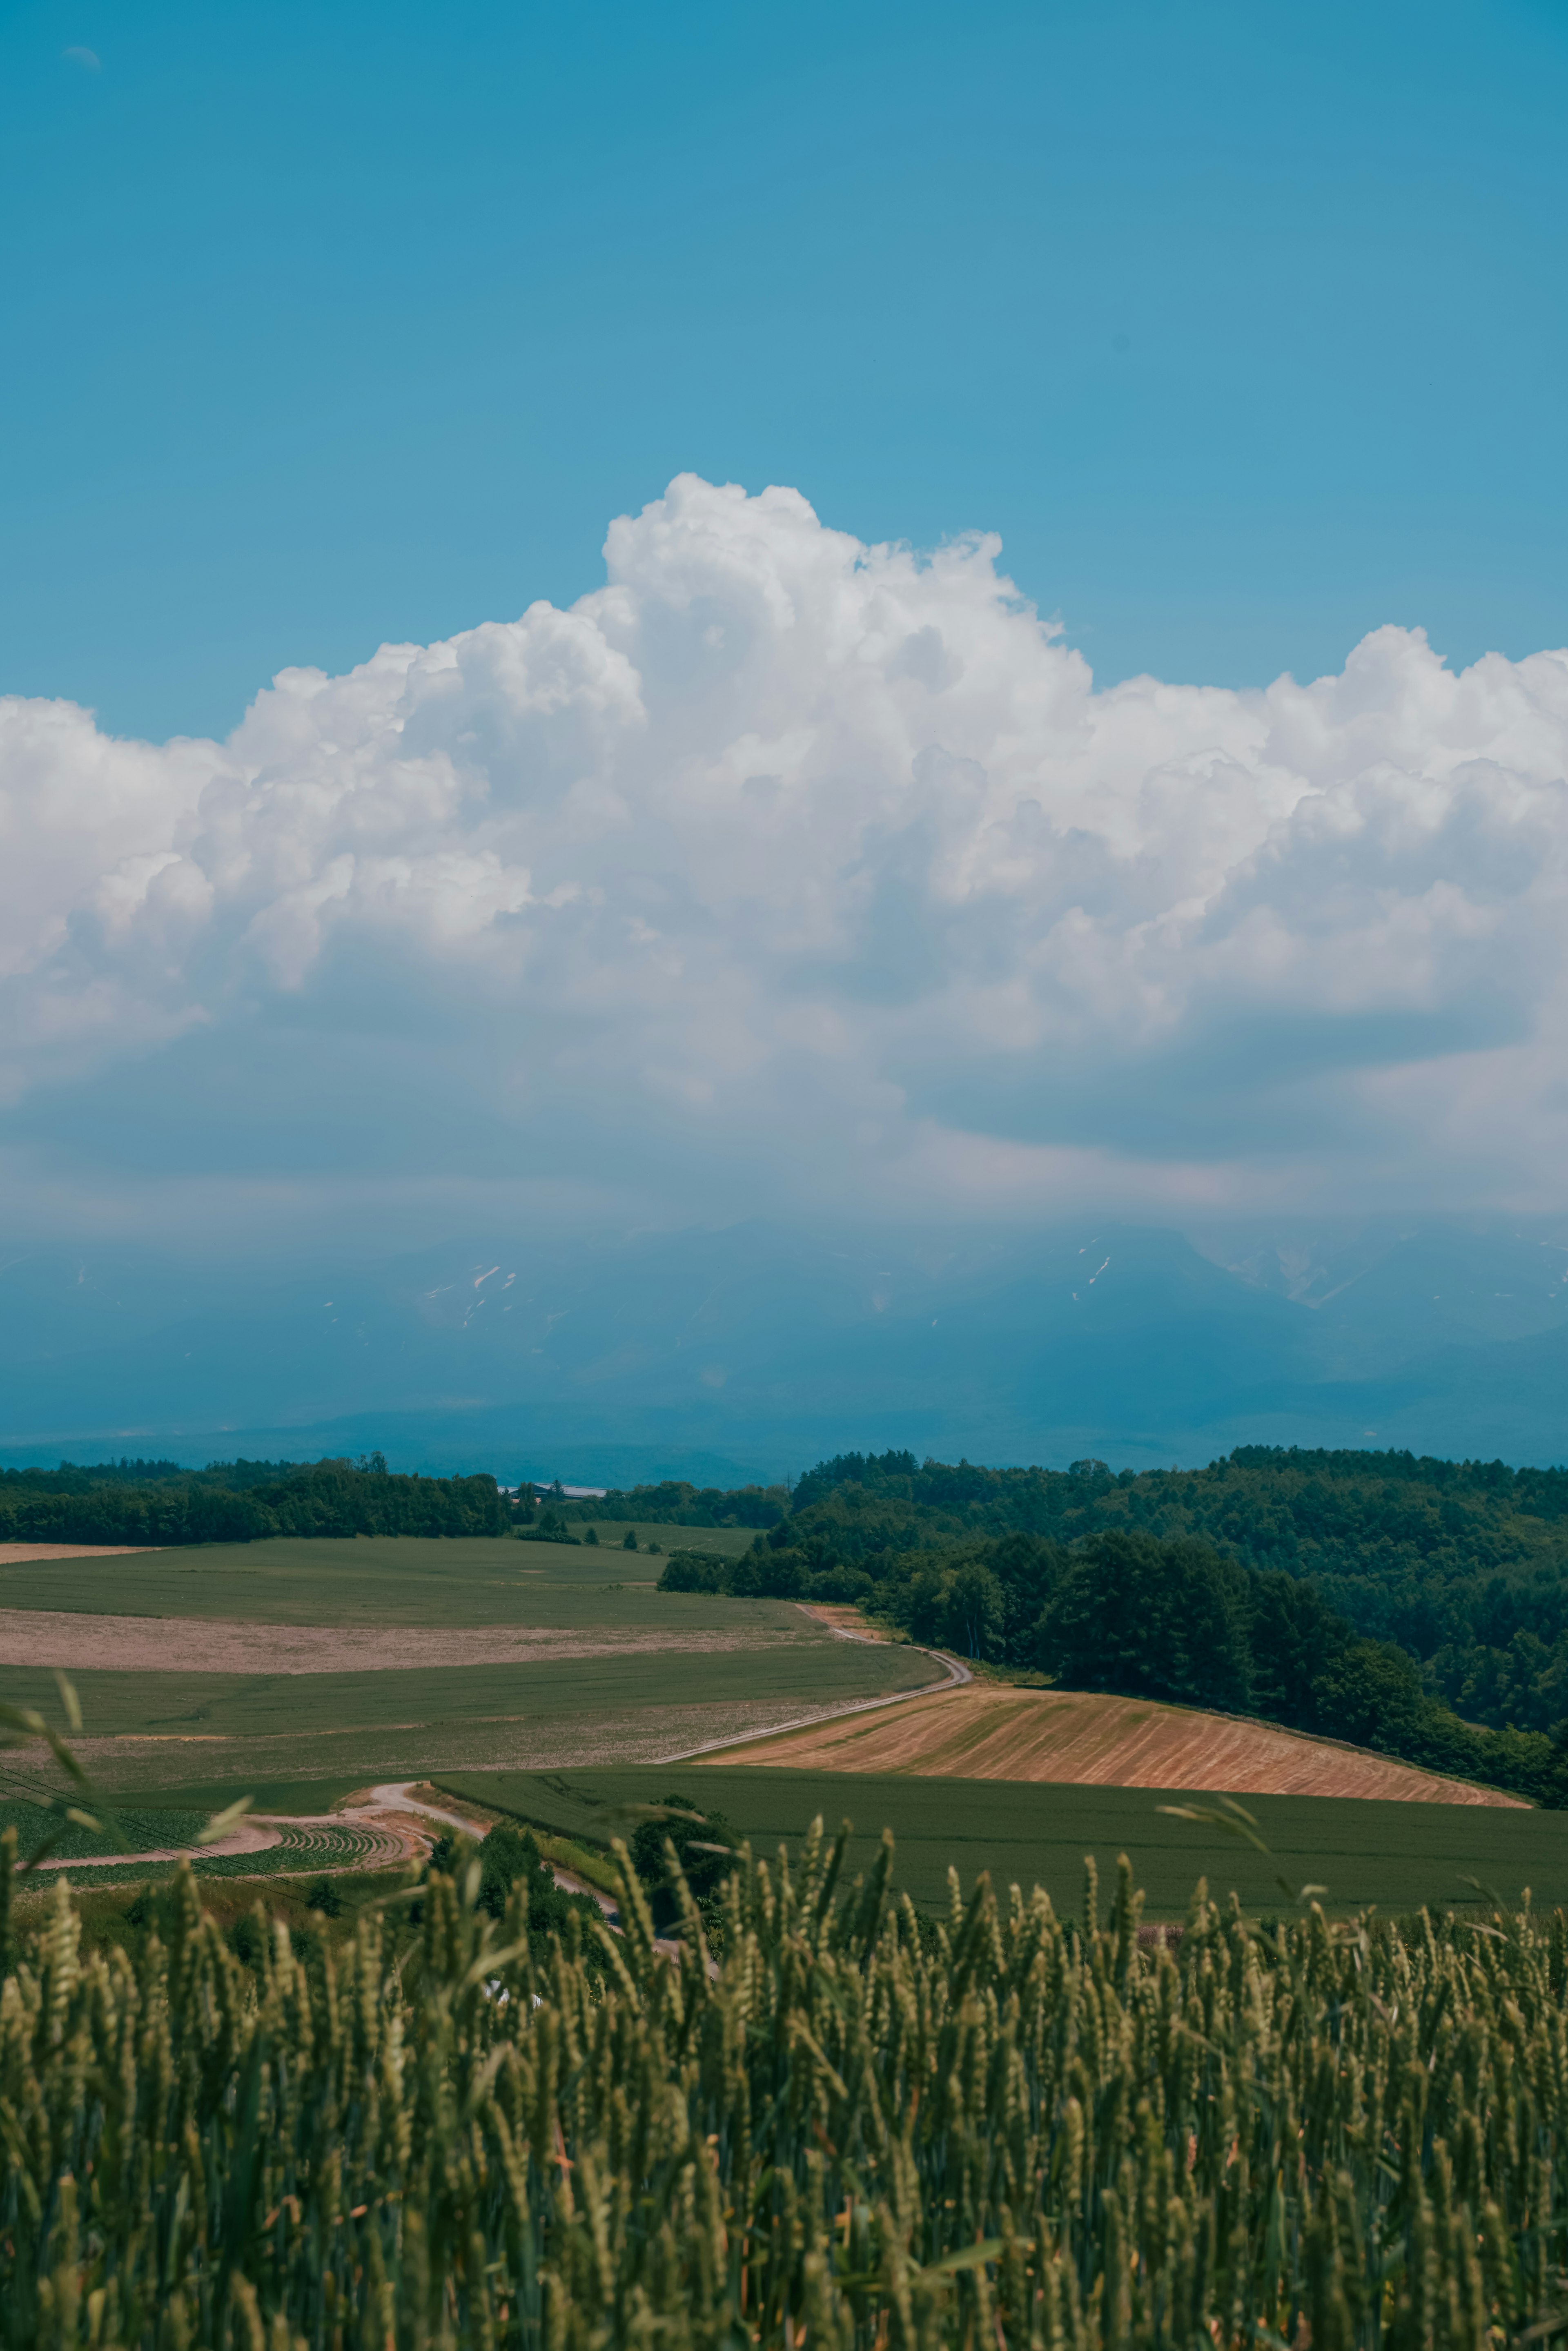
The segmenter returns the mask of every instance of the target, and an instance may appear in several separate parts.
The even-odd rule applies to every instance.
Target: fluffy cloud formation
[[[565,612],[546,604],[430,647],[388,646],[346,677],[284,672],[226,744],[116,742],[71,705],[0,702],[0,970],[8,1033],[0,1081],[14,1105],[187,1037],[224,1037],[240,1055],[279,1021],[320,1044],[371,1033],[448,1058],[507,1123],[518,1174],[543,1161],[570,1176],[575,1133],[601,1176],[605,1135],[634,1129],[667,1191],[685,1161],[732,1168],[746,1196],[1028,1213],[1088,1196],[1130,1206],[1274,1201],[1560,1204],[1563,1191],[1568,654],[1487,658],[1456,677],[1418,633],[1384,628],[1355,648],[1340,676],[1243,693],[1132,681],[1103,693],[997,570],[998,542],[976,538],[926,558],[828,530],[793,490],[745,494],[686,476],[607,539],[608,584]]]

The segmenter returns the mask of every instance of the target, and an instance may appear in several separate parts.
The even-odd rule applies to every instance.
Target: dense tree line
[[[1563,1473],[1417,1461],[1407,1456],[1247,1450],[1204,1471],[1114,1475],[1096,1461],[1060,1473],[919,1463],[908,1453],[840,1457],[800,1480],[790,1513],[733,1563],[674,1552],[661,1582],[671,1588],[860,1601],[916,1638],[1076,1687],[1113,1689],[1253,1713],[1559,1803],[1568,1801],[1568,1554]]]
[[[1045,1535],[1069,1545],[1100,1531],[1143,1531],[1163,1540],[1194,1536],[1240,1564],[1307,1581],[1361,1635],[1399,1646],[1420,1663],[1427,1688],[1466,1718],[1494,1727],[1548,1731],[1568,1716],[1568,1471],[1437,1460],[1405,1453],[1244,1447],[1198,1471],[1112,1472],[1100,1461],[1083,1460],[1066,1472],[920,1462],[909,1452],[839,1456],[803,1477],[791,1496],[791,1543],[848,1563],[1016,1531]]]
[[[63,1464],[57,1471],[26,1470],[0,1473],[0,1541],[171,1546],[213,1541],[243,1542],[276,1536],[346,1538],[361,1534],[434,1537],[491,1536],[507,1532],[513,1513],[490,1475],[440,1479],[392,1474],[379,1455],[356,1462],[332,1458],[311,1465],[234,1463],[190,1472],[171,1464],[124,1464],[97,1471]]]
[[[766,1530],[779,1524],[790,1511],[790,1491],[787,1486],[747,1486],[735,1489],[700,1489],[686,1481],[668,1480],[625,1489],[610,1489],[600,1499],[565,1503],[564,1512],[574,1520],[611,1520],[699,1527],[742,1527]]]
[[[231,1462],[214,1462],[198,1470],[167,1459],[122,1457],[110,1463],[78,1465],[63,1461],[53,1471],[38,1467],[0,1471],[0,1489],[57,1493],[84,1494],[106,1488],[154,1485],[176,1485],[238,1490],[276,1482],[308,1465],[285,1460],[272,1461],[240,1458]],[[385,1457],[378,1453],[360,1458],[358,1468],[386,1469]]]

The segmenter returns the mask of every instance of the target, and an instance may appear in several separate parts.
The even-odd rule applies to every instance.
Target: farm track
[[[413,1782],[382,1783],[371,1791],[371,1805],[355,1808],[361,1818],[374,1807],[392,1816],[412,1813],[481,1838],[489,1823],[412,1796]],[[566,1891],[587,1896],[596,1902],[612,1925],[618,1923],[619,1912],[615,1902],[601,1889],[569,1869],[551,1864],[555,1885]]]
[[[765,1732],[733,1735],[673,1752],[665,1761],[762,1761],[770,1759],[738,1755],[736,1750],[763,1741],[769,1742],[798,1735],[809,1738],[812,1730],[827,1731],[848,1719],[931,1697],[933,1686],[928,1683],[868,1699],[851,1701],[829,1710],[818,1708]],[[803,1613],[821,1623],[838,1638],[868,1645],[879,1644],[881,1637],[873,1628],[836,1621],[838,1611],[831,1619],[810,1604],[798,1603]],[[945,1680],[938,1694],[974,1681],[970,1668],[948,1654],[936,1649],[916,1648],[915,1652],[944,1669]]]

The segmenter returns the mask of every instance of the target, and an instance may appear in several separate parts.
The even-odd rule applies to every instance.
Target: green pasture
[[[155,1785],[137,1791],[136,1804],[143,1819],[152,1813],[175,1811],[198,1814],[201,1823],[235,1802],[236,1793],[248,1794],[254,1813],[308,1816],[323,1815],[350,1797],[361,1793],[368,1784],[363,1776],[340,1775],[334,1778],[248,1778],[242,1791],[231,1781],[191,1781],[176,1786]],[[172,1768],[166,1758],[163,1767],[166,1773]]]
[[[1060,1911],[1078,1911],[1082,1898],[1085,1855],[1093,1855],[1103,1886],[1113,1886],[1118,1854],[1127,1852],[1154,1919],[1182,1917],[1200,1874],[1215,1894],[1235,1891],[1251,1914],[1281,1914],[1290,1907],[1276,1880],[1325,1885],[1324,1907],[1339,1912],[1375,1907],[1392,1914],[1476,1903],[1475,1878],[1511,1904],[1528,1886],[1538,1907],[1568,1906],[1568,1814],[1521,1809],[1285,1796],[1243,1799],[1270,1852],[1267,1856],[1218,1831],[1163,1816],[1160,1804],[1215,1808],[1217,1799],[1185,1792],[865,1774],[844,1775],[764,1767],[677,1765],[535,1773],[440,1773],[439,1783],[453,1793],[528,1818],[561,1834],[602,1843],[629,1829],[618,1808],[680,1793],[718,1811],[761,1852],[796,1843],[818,1813],[832,1830],[847,1816],[854,1823],[851,1873],[869,1866],[883,1825],[897,1840],[896,1882],[922,1907],[945,1907],[950,1864],[967,1889],[983,1869],[998,1887],[1045,1886]]]
[[[110,1790],[144,1790],[197,1779],[237,1792],[266,1782],[301,1779],[365,1782],[417,1776],[434,1769],[539,1768],[622,1761],[689,1751],[711,1740],[741,1737],[819,1708],[916,1687],[934,1677],[931,1662],[919,1651],[812,1638],[752,1650],[657,1650],[505,1665],[444,1666],[352,1673],[246,1675],[89,1669],[72,1672],[85,1728],[71,1742],[94,1778]],[[59,1719],[53,1676],[41,1668],[8,1667],[3,1676],[7,1698]]]
[[[919,1652],[839,1641],[789,1603],[656,1592],[662,1559],[606,1543],[577,1547],[495,1540],[285,1540],[0,1567],[0,1608],[59,1612],[406,1630],[406,1667],[303,1674],[78,1668],[62,1653],[83,1708],[85,1733],[73,1742],[106,1790],[129,1792],[196,1782],[232,1794],[299,1781],[349,1787],[446,1769],[521,1769],[638,1762],[760,1732],[815,1711],[924,1686],[935,1670]],[[625,1638],[621,1653],[490,1665],[422,1663],[422,1634],[492,1625]],[[40,1668],[0,1667],[5,1697],[59,1719],[54,1676]],[[763,1636],[756,1649],[635,1648],[650,1634],[700,1640],[711,1633]],[[660,1530],[711,1547],[735,1546],[747,1530]]]
[[[605,1528],[599,1547],[521,1542],[514,1538],[438,1540],[414,1538],[277,1539],[246,1544],[201,1546],[97,1558],[0,1563],[0,1608],[150,1616],[181,1616],[320,1625],[528,1625],[546,1628],[659,1627],[730,1628],[737,1622],[737,1603],[712,1595],[661,1594],[654,1589],[665,1558],[608,1544]],[[665,1547],[743,1551],[752,1539],[748,1530],[649,1529]],[[798,1628],[801,1615],[786,1602],[748,1602],[747,1622]]]

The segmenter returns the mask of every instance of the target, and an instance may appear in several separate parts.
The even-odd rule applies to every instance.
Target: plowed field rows
[[[698,1762],[783,1766],[821,1771],[1270,1794],[1304,1794],[1518,1808],[1518,1798],[1431,1774],[1361,1750],[1215,1715],[1116,1697],[971,1684],[876,1712],[804,1727]]]
[[[234,1878],[311,1876],[328,1872],[375,1868],[395,1865],[404,1856],[404,1842],[395,1832],[366,1823],[331,1819],[259,1819],[253,1824],[268,1841],[246,1844],[242,1849],[204,1850],[186,1844],[175,1855],[163,1841],[176,1817],[193,1832],[200,1818],[167,1815],[133,1815],[159,1842],[148,1851],[121,1858],[105,1851],[100,1838],[94,1853],[81,1853],[64,1863],[63,1873],[79,1885],[102,1887],[166,1877],[175,1858],[186,1859],[198,1876]],[[55,1873],[51,1868],[43,1882],[52,1882]]]
[[[269,1869],[292,1869],[372,1867],[400,1859],[403,1851],[402,1841],[391,1832],[362,1823],[280,1820],[274,1824],[281,1831],[279,1844],[270,1852],[285,1858],[268,1861]]]
[[[119,1558],[143,1554],[154,1547],[122,1545],[89,1545],[15,1542],[0,1544],[0,1567],[26,1564],[45,1561]]]

